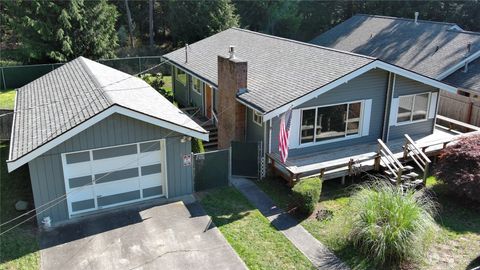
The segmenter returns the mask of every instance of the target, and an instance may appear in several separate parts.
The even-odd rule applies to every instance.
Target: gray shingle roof
[[[142,80],[138,78],[82,57],[79,57],[30,83],[17,90],[16,103],[9,161],[16,160],[108,108],[115,104],[202,133],[207,132]]]
[[[228,47],[234,44],[236,57],[248,61],[248,92],[240,95],[239,98],[263,112],[268,112],[325,85],[374,61],[374,58],[341,51],[254,32],[236,28],[231,28],[190,45],[188,51],[188,62],[185,64],[185,49],[182,48],[163,56],[167,59],[212,83],[217,86],[217,55],[227,55]]]
[[[407,69],[415,71],[423,75],[435,78],[442,73],[468,56],[467,49],[467,44],[472,43],[471,52],[480,51],[480,35],[466,31],[450,30],[457,24],[425,21],[420,20],[416,24],[413,19],[408,19],[369,15],[356,15],[351,18],[313,39],[311,43],[334,48],[372,56]]]
[[[466,72],[464,72],[464,68],[461,68],[444,79],[443,81],[459,87],[463,89],[476,91],[476,92],[480,93],[480,58],[479,58],[468,64],[468,68]]]

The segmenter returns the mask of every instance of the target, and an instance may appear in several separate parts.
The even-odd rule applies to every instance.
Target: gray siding
[[[191,167],[183,167],[182,160],[183,154],[191,154],[191,147],[190,143],[180,143],[180,134],[137,120],[122,115],[114,114],[62,143],[49,151],[29,162],[29,167],[35,204],[37,207],[46,203],[65,194],[65,188],[61,157],[61,153],[132,143],[150,140],[161,139],[167,137],[166,141],[167,163],[167,170],[169,197],[174,197],[192,193],[192,186]],[[68,213],[66,201],[62,202],[37,216],[38,222],[47,216],[51,216],[53,224],[57,222],[68,220]]]
[[[388,140],[392,140],[402,138],[404,134],[408,134],[413,137],[421,135],[427,135],[433,133],[435,124],[434,119],[427,119],[426,121],[418,122],[410,124],[405,124],[396,126],[394,125],[389,127],[389,136]],[[398,98],[399,96],[416,94],[428,92],[438,92],[438,89],[435,88],[416,81],[411,80],[402,76],[396,75],[394,90],[393,94],[394,98]]]
[[[372,99],[372,106],[369,135],[349,140],[318,145],[309,147],[290,149],[289,155],[294,156],[350,145],[366,143],[375,143],[376,139],[381,138],[383,122],[388,79],[388,72],[377,69],[368,72],[356,78],[325,93],[314,99],[310,100],[294,109],[348,102],[358,100]],[[272,144],[271,148],[272,152],[278,152],[278,144],[279,118],[277,117],[272,120]]]
[[[246,118],[247,116],[246,123],[247,123],[246,128],[246,140],[250,142],[254,142],[263,141],[264,134],[264,130],[263,126],[259,126],[257,123],[253,122],[253,110],[249,108],[247,108],[247,113]]]
[[[173,67],[172,79],[172,83],[174,94],[174,98],[180,105],[185,107],[189,105],[189,99],[188,95],[189,83],[188,74],[187,77],[187,84],[185,85],[177,81],[176,76],[176,67]]]

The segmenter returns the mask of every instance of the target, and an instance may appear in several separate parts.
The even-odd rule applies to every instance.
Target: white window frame
[[[175,81],[181,84],[181,85],[186,86],[187,84],[188,78],[187,73],[183,70],[179,68],[175,68]],[[184,73],[185,75],[185,82],[183,82],[180,80],[179,79],[178,73],[179,71]]]
[[[408,125],[411,124],[428,121],[429,120],[430,108],[431,104],[432,92],[421,92],[423,93],[418,93],[406,95],[400,95],[396,98],[398,99],[398,103],[395,114],[396,116],[395,120],[396,126]],[[412,120],[413,118],[413,112],[415,101],[415,97],[418,95],[425,95],[423,94],[428,94],[427,106],[426,111],[426,117],[423,119],[416,120]],[[398,122],[398,111],[400,107],[400,98],[403,97],[411,97],[409,96],[413,96],[412,105],[410,116],[410,120],[408,121]]]
[[[362,137],[363,126],[364,122],[365,100],[355,100],[357,101],[352,101],[332,104],[302,108],[300,110],[300,120],[298,130],[299,134],[298,139],[298,148],[300,148],[318,145],[326,144],[341,141],[353,139]],[[347,133],[347,129],[348,125],[345,126],[345,137],[336,138],[328,140],[316,141],[315,134],[317,122],[317,109],[320,108],[341,105],[347,105],[347,114],[350,103],[359,103],[361,104],[359,120],[359,124],[358,133],[349,135]],[[305,110],[309,110],[311,109],[315,109],[314,135],[314,142],[301,143],[302,138],[301,133],[302,129],[303,111]]]
[[[263,126],[263,115],[256,111],[252,109],[252,121],[256,124],[260,126]]]
[[[201,90],[203,84],[201,80],[197,78],[192,76],[192,91],[200,95],[202,95]],[[195,81],[198,81],[200,85],[198,90],[195,86]]]

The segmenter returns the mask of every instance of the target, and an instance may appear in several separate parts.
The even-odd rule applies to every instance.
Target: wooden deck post
[[[403,158],[405,161],[408,157],[409,147],[408,149],[409,143],[408,139],[405,139],[405,143],[403,147]]]
[[[425,165],[424,170],[423,179],[423,183],[426,187],[426,181],[429,171],[429,167],[430,163],[428,161]]]
[[[323,179],[325,171],[325,170],[323,167],[320,171],[320,177]]]
[[[352,158],[349,160],[348,167],[348,175],[351,176],[352,176],[353,172],[353,166],[354,162]],[[344,177],[343,175],[342,182],[343,184],[344,182]]]

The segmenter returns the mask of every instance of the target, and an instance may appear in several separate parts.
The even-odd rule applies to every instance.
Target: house
[[[208,133],[201,127],[142,80],[85,58],[80,57],[18,89],[15,104],[14,123],[11,137],[9,158],[7,162],[9,172],[28,164],[38,221],[57,225],[80,216],[131,203],[158,198],[169,199],[192,193],[191,167],[184,163],[191,153],[190,136],[208,141]]]
[[[455,86],[459,89],[459,94],[476,97],[480,96],[480,33],[476,32],[465,31],[455,24],[451,23],[418,20],[418,12],[413,19],[400,18],[372,15],[358,14],[313,39],[311,43],[379,58],[389,63],[394,64]]]
[[[228,148],[231,141],[262,141],[264,158],[268,157],[279,172],[295,178],[321,172],[328,168],[338,169],[338,165],[347,166],[349,160],[367,155],[373,158],[376,153],[378,138],[387,143],[403,142],[405,133],[416,139],[434,140],[447,135],[442,131],[438,131],[435,125],[439,89],[455,93],[456,88],[425,75],[372,57],[236,28],[231,28],[163,56],[173,65],[174,97],[185,106],[194,105],[199,107],[206,117],[212,119],[218,124],[218,148]],[[280,116],[292,109],[292,116],[289,143],[289,156],[286,163],[278,162],[278,140]]]

